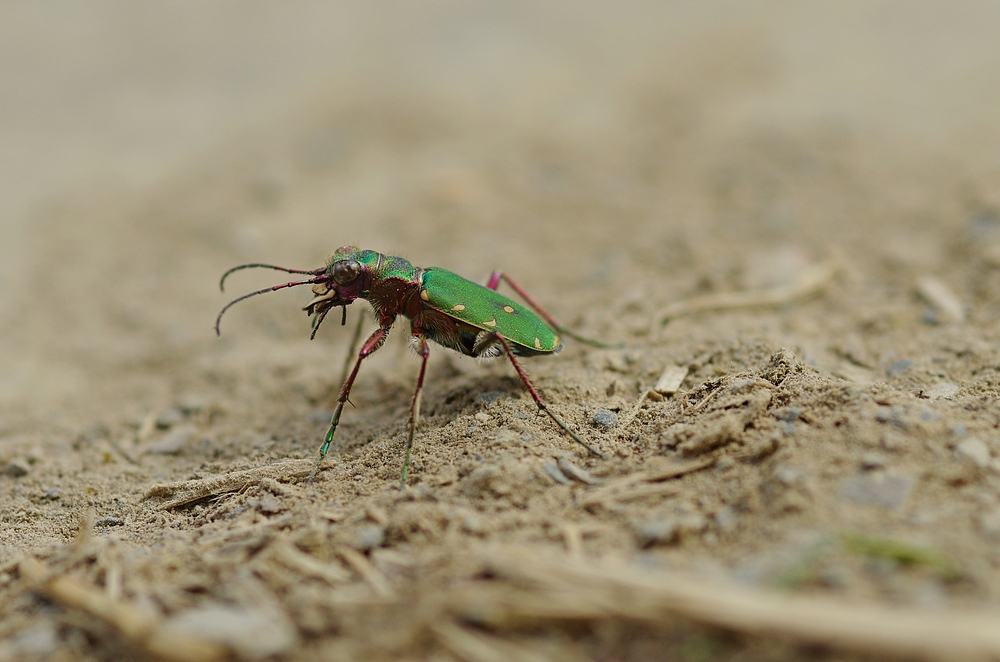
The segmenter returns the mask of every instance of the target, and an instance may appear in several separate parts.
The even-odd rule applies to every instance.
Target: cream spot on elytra
[[[504,311],[506,311],[508,313],[513,313],[515,309],[510,306],[504,306]]]
[[[425,301],[429,301],[429,295],[427,291],[428,290],[421,290],[420,293],[420,298]]]
[[[536,349],[541,349],[541,344],[540,339],[536,337],[534,340],[534,345]]]
[[[494,319],[484,322],[484,326],[494,327],[498,324],[495,318]]]
[[[457,304],[450,309],[457,312],[464,310],[465,310],[466,306],[462,304]]]

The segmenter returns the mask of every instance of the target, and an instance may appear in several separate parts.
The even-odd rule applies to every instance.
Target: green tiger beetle
[[[379,326],[362,345],[352,370],[344,382],[316,465],[308,478],[313,479],[329,450],[362,361],[382,346],[398,315],[402,314],[411,321],[411,344],[422,360],[411,405],[400,489],[405,488],[429,352],[428,340],[477,359],[489,359],[504,355],[508,358],[536,405],[576,442],[598,457],[605,457],[548,408],[515,357],[554,354],[562,348],[560,334],[597,347],[612,346],[582,337],[562,327],[504,272],[495,270],[485,287],[442,268],[417,268],[405,259],[345,245],[329,257],[325,266],[312,270],[300,270],[259,263],[236,266],[224,273],[220,282],[221,290],[228,275],[243,269],[262,268],[312,276],[308,279],[280,284],[238,297],[223,307],[216,320],[215,329],[218,336],[221,317],[234,304],[259,294],[309,284],[315,296],[303,309],[313,318],[311,340],[329,312],[336,307],[342,307],[342,325],[346,323],[346,307],[360,298],[371,303]],[[537,314],[496,291],[500,281],[505,281]]]

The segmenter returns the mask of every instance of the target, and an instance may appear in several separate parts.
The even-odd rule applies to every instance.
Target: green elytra
[[[362,361],[381,346],[398,316],[402,315],[410,319],[412,342],[422,360],[411,407],[400,488],[405,488],[429,351],[428,340],[481,360],[506,355],[538,407],[575,441],[597,456],[605,457],[586,442],[546,406],[515,357],[553,354],[562,348],[559,333],[602,348],[612,346],[581,337],[562,327],[504,272],[496,270],[484,287],[443,268],[417,268],[405,259],[345,245],[329,257],[325,266],[314,270],[298,270],[260,263],[240,265],[227,271],[220,280],[220,289],[229,275],[237,270],[259,267],[313,276],[309,279],[281,284],[244,295],[228,303],[218,315],[215,328],[218,335],[222,315],[234,304],[254,295],[310,283],[315,297],[303,308],[313,319],[312,338],[328,313],[338,306],[343,310],[342,325],[346,319],[346,307],[360,298],[371,303],[379,327],[365,341],[342,388],[315,466],[308,480],[315,476],[333,441],[341,416]],[[502,279],[528,303],[526,307],[495,291]]]

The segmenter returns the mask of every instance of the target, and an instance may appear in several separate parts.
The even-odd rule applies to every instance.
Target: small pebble
[[[723,507],[715,513],[714,516],[715,525],[719,530],[724,532],[732,530],[735,526],[737,518],[736,513],[730,507]]]
[[[187,641],[194,635],[225,646],[233,650],[237,659],[254,661],[267,659],[290,651],[298,641],[295,628],[283,613],[266,607],[249,608],[237,606],[209,605],[182,612],[168,619],[163,626],[164,641]]]
[[[595,411],[592,418],[593,422],[603,427],[608,428],[617,426],[619,422],[615,413],[607,409],[600,409]]]
[[[484,412],[478,412],[474,417],[480,422],[485,423],[490,419],[490,415]]]
[[[638,544],[642,547],[648,547],[659,544],[667,544],[675,542],[679,537],[679,533],[677,525],[672,519],[659,519],[634,526],[634,531]]]
[[[385,530],[382,526],[376,525],[370,525],[363,528],[359,531],[354,543],[352,546],[359,551],[366,552],[381,546],[385,540]]]
[[[468,475],[462,482],[462,492],[469,496],[478,496],[489,490],[491,485],[500,475],[500,470],[496,465],[480,465]]]
[[[926,526],[935,522],[937,518],[931,513],[924,511],[916,511],[908,519],[909,523],[915,526]]]
[[[191,427],[181,427],[167,433],[149,445],[148,451],[152,453],[170,455],[179,453],[183,448],[185,444],[195,433],[195,429]]]
[[[120,526],[124,524],[124,520],[116,516],[106,516],[97,520],[94,525],[97,528],[105,528],[113,526]]]
[[[907,439],[902,433],[888,428],[883,434],[880,443],[881,447],[888,451],[898,451],[906,445]]]
[[[971,461],[977,466],[981,468],[985,468],[990,465],[991,457],[989,449],[985,443],[978,439],[974,438],[968,438],[957,444],[955,448],[956,454],[963,458]]]
[[[736,379],[727,387],[726,391],[730,393],[737,394],[753,388],[757,383],[757,378],[753,377],[742,378]]]
[[[42,623],[27,628],[16,633],[7,640],[8,650],[13,652],[13,659],[21,659],[26,658],[39,659],[46,658],[57,650],[59,646],[59,637],[55,626],[50,623]]]
[[[791,467],[782,466],[775,469],[775,476],[784,486],[791,486],[800,481],[803,477],[803,473],[800,471]]]
[[[489,405],[493,404],[499,400],[504,394],[502,391],[491,391],[478,394],[477,400],[484,404]]]
[[[521,435],[516,431],[509,429],[503,429],[498,431],[494,439],[495,444],[503,446],[508,446],[519,443],[521,440]]]
[[[921,395],[926,398],[934,399],[949,398],[953,397],[959,392],[959,386],[953,383],[947,382],[941,382],[921,392]]]
[[[462,522],[462,530],[467,533],[476,535],[484,532],[485,530],[483,518],[478,515],[470,514],[465,517]]]
[[[912,360],[903,358],[897,360],[890,365],[887,370],[887,374],[890,378],[904,373],[908,370],[913,367],[914,363]]]
[[[772,414],[777,420],[789,423],[793,423],[798,420],[804,410],[800,407],[786,407],[774,411]]]
[[[841,566],[833,566],[822,569],[818,574],[817,578],[820,584],[829,588],[845,588],[849,583],[851,574],[849,569]]]
[[[978,527],[982,535],[990,539],[1000,541],[1000,508],[979,516],[977,521]]]
[[[264,492],[259,499],[257,506],[258,511],[266,515],[274,514],[282,511],[283,509],[278,499],[274,495],[269,492]]]
[[[989,210],[978,212],[970,221],[966,231],[968,240],[975,243],[995,243],[1000,237],[1000,217],[996,210],[990,209]]]
[[[861,466],[863,470],[869,471],[882,468],[886,465],[886,461],[884,457],[874,453],[865,453],[861,459]]]
[[[900,570],[900,562],[894,559],[888,558],[869,558],[865,564],[865,569],[870,573],[876,577],[883,580],[890,579]]]
[[[913,478],[908,476],[883,472],[869,472],[848,478],[841,486],[841,495],[842,499],[863,505],[879,506],[892,509],[899,507],[904,502],[911,492],[915,482]]]
[[[682,536],[701,533],[707,529],[709,524],[708,519],[702,515],[697,513],[690,513],[679,518],[677,523],[678,533]]]
[[[53,488],[46,491],[42,496],[42,498],[50,500],[56,500],[61,497],[62,491],[60,488]]]
[[[30,470],[29,464],[21,460],[11,460],[4,468],[3,473],[8,476],[15,478],[19,478],[28,474]]]
[[[157,427],[163,429],[169,428],[182,422],[185,417],[183,412],[177,408],[173,408],[162,411],[158,414],[155,421]]]
[[[178,402],[178,407],[185,416],[189,416],[206,408],[212,402],[208,397],[193,395],[189,395],[181,398]]]

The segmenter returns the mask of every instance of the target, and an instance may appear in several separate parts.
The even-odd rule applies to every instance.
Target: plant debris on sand
[[[623,88],[595,81],[602,130],[579,131],[557,108],[510,118],[482,115],[440,93],[382,93],[320,103],[308,118],[276,124],[258,143],[233,145],[142,195],[96,187],[39,213],[26,268],[4,300],[10,314],[0,358],[31,386],[5,398],[0,417],[0,660],[146,658],[193,662],[223,659],[563,660],[968,659],[1000,659],[1000,326],[1000,184],[971,167],[960,175],[861,126],[736,127],[706,109],[740,102],[746,86],[723,74],[715,53],[688,57],[685,78],[664,78],[658,64]],[[314,482],[306,482],[329,419],[352,329],[326,324],[313,342],[296,291],[256,298],[233,310],[222,340],[212,334],[218,275],[233,263],[261,260],[311,267],[347,241],[480,279],[503,267],[567,327],[625,348],[600,350],[568,340],[560,355],[523,363],[548,405],[608,457],[591,457],[543,416],[504,362],[483,365],[433,346],[407,489],[398,489],[417,362],[407,348],[405,322],[362,367],[333,450]],[[727,41],[740,62],[763,58],[757,41]],[[245,273],[247,291],[273,284],[268,273]]]

